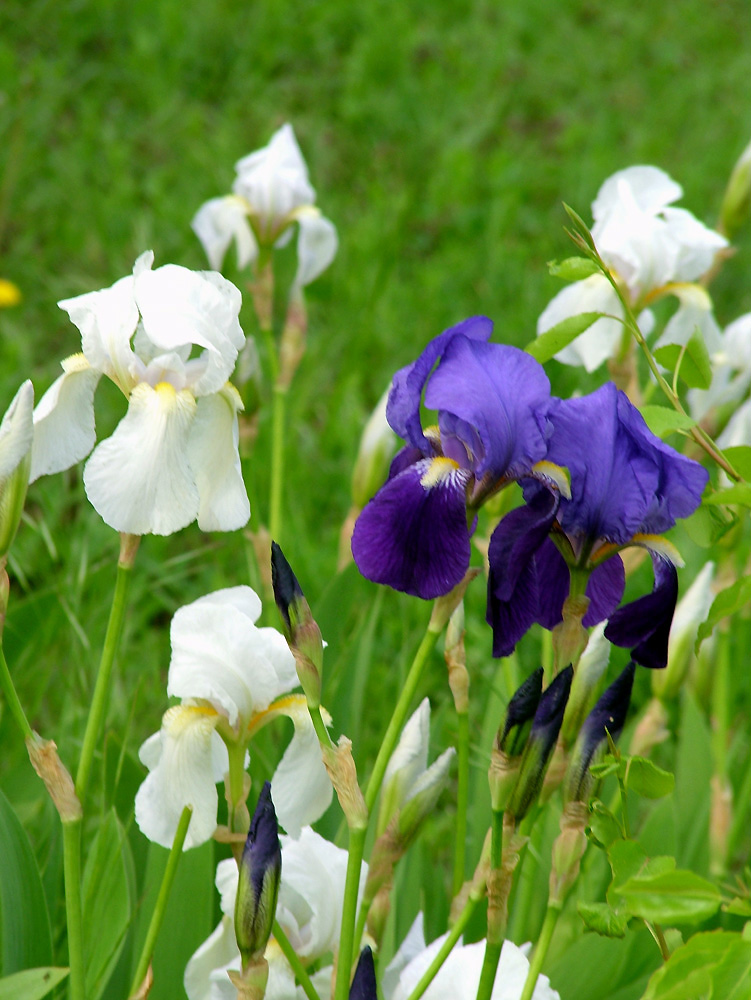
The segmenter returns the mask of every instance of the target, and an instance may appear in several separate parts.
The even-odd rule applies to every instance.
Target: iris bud
[[[573,749],[564,784],[564,802],[587,801],[595,780],[590,771],[590,767],[595,760],[606,749],[608,734],[614,741],[620,735],[627,715],[634,677],[635,666],[632,660],[615,681],[607,688],[585,720],[580,731]]]
[[[504,809],[513,790],[517,777],[522,754],[527,742],[534,715],[540,700],[544,670],[540,667],[530,675],[516,691],[509,702],[504,718],[497,734],[491,756],[491,764],[488,775],[491,795],[491,805],[494,811],[500,811]]]
[[[734,166],[725,191],[720,215],[722,228],[726,235],[731,237],[748,221],[751,214],[751,142],[744,150]]]
[[[506,810],[517,822],[523,818],[538,795],[559,734],[573,678],[573,668],[569,666],[561,671],[540,697],[520,766],[519,773]]]
[[[298,677],[310,707],[320,706],[323,645],[320,629],[313,618],[310,608],[297,579],[278,544],[272,540],[271,549],[272,583],[276,603],[282,618],[285,635],[295,658]]]
[[[281,873],[281,846],[279,840],[277,819],[270,792],[270,782],[265,782],[251,821],[248,835],[240,862],[234,921],[237,942],[245,969],[263,956],[272,928],[276,910]]]
[[[371,948],[366,946],[361,953],[350,989],[349,1000],[377,1000],[377,990],[374,963]]]

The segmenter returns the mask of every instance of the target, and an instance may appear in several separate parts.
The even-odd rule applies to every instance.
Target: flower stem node
[[[43,739],[35,732],[32,737],[26,740],[27,749],[32,766],[45,785],[50,795],[63,823],[79,822],[82,817],[81,803],[76,795],[73,779],[59,758],[56,744],[52,741]]]
[[[552,862],[549,886],[549,904],[557,906],[561,906],[579,874],[581,859],[587,847],[586,828],[589,814],[587,804],[581,801],[571,801],[565,805],[560,821],[560,833],[552,848]]]
[[[469,692],[470,678],[466,666],[466,655],[464,641],[464,609],[462,601],[457,607],[448,622],[446,634],[444,656],[448,669],[448,679],[454,702],[457,714],[467,714],[469,706]]]
[[[241,974],[231,969],[227,971],[227,975],[237,991],[238,1000],[264,1000],[269,974],[268,962],[263,957],[254,962],[245,970]]]
[[[335,790],[350,830],[366,830],[368,823],[368,809],[358,783],[355,763],[352,754],[352,742],[342,734],[336,746],[322,747],[323,761]]]
[[[235,908],[235,934],[242,959],[243,973],[257,967],[263,956],[272,928],[275,916],[280,882],[282,857],[276,815],[271,797],[270,782],[265,782],[251,821],[248,835],[239,865],[239,874]]]
[[[581,656],[585,649],[588,641],[588,632],[582,625],[582,620],[586,614],[591,601],[584,594],[568,597],[563,605],[562,611],[563,621],[554,628],[552,634],[556,668],[560,671],[562,664],[570,664],[577,665]]]

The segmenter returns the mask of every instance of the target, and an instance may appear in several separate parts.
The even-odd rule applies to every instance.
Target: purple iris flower
[[[509,482],[531,474],[534,465],[545,457],[550,428],[546,416],[550,400],[550,384],[540,364],[517,348],[488,342],[493,323],[485,317],[473,317],[443,332],[430,343],[416,361],[395,373],[387,407],[387,422],[407,443],[393,460],[387,482],[363,509],[355,525],[352,541],[353,556],[364,577],[427,600],[445,594],[461,581],[470,562],[470,539],[476,511],[483,501]],[[422,427],[421,402],[426,408],[437,411],[437,426]]]
[[[562,618],[562,606],[570,590],[571,571],[587,574],[586,596],[591,600],[582,624],[587,627],[609,617],[605,636],[616,645],[631,647],[634,660],[650,668],[666,666],[667,639],[677,596],[677,574],[670,556],[671,545],[659,536],[696,509],[709,476],[701,465],[679,454],[650,432],[636,407],[610,382],[588,396],[565,401],[553,399],[548,414],[553,427],[547,454],[548,461],[568,468],[571,482],[571,499],[555,495],[531,479],[523,482],[526,504],[504,517],[491,538],[489,553],[488,621],[494,628],[494,656],[507,656],[534,621],[551,630]],[[656,584],[652,593],[616,611],[624,592],[625,574],[618,550],[633,543],[651,549]]]

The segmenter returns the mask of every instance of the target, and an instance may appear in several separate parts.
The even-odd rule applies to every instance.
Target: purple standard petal
[[[387,420],[395,432],[407,442],[425,451],[431,450],[423,434],[420,419],[420,406],[423,389],[434,365],[455,337],[460,336],[474,340],[487,341],[492,333],[492,320],[478,315],[468,319],[446,330],[430,342],[416,361],[399,370],[394,376],[387,406]]]
[[[643,533],[660,534],[672,527],[678,518],[686,517],[693,513],[699,505],[703,491],[709,479],[709,474],[700,464],[682,455],[663,442],[649,430],[642,416],[623,393],[618,394],[618,414],[623,426],[628,428],[630,435],[651,453],[659,471],[659,482],[650,502],[640,529]]]
[[[676,604],[678,589],[677,573],[673,563],[652,552],[655,586],[651,593],[618,609],[611,617],[604,633],[606,638],[615,645],[631,649],[631,656],[637,663],[652,669],[663,669],[667,663],[669,633]]]
[[[470,561],[470,533],[467,525],[466,488],[469,474],[445,458],[426,458],[406,469],[388,481],[362,511],[355,525],[352,540],[353,557],[363,575],[373,581],[428,600],[446,593],[462,580]]]
[[[456,447],[468,456],[466,461],[453,454],[459,463],[472,469],[478,479],[488,475],[494,480],[505,478],[515,479],[527,474],[535,463],[545,457],[550,429],[546,417],[550,399],[550,384],[542,366],[528,354],[513,347],[455,336],[445,347],[439,365],[425,389],[425,406],[439,411],[439,423],[444,454],[451,454],[451,448]]]

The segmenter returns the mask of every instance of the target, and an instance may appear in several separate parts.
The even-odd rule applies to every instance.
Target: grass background
[[[5,0],[0,11],[0,274],[21,287],[23,303],[0,314],[0,409],[6,407],[21,380],[31,375],[39,397],[56,376],[58,361],[79,348],[78,334],[55,304],[58,299],[110,285],[149,247],[161,263],[207,266],[189,221],[202,201],[230,190],[235,160],[263,144],[283,121],[293,122],[322,210],[338,227],[342,246],[333,265],[309,290],[310,344],[290,400],[285,547],[329,640],[326,698],[340,727],[353,737],[365,773],[382,730],[384,717],[425,621],[426,609],[391,592],[379,596],[352,571],[335,578],[338,531],[349,504],[349,478],[362,424],[392,375],[444,327],[477,312],[494,318],[497,339],[523,347],[534,335],[537,317],[559,286],[547,275],[545,261],[568,255],[563,200],[585,217],[603,179],[635,162],[659,165],[684,186],[684,206],[713,224],[732,164],[751,136],[749,9],[745,0],[682,0],[660,6],[586,0],[427,3],[221,2],[187,5],[177,1]],[[117,542],[85,503],[79,469],[31,487],[27,522],[13,551],[13,595],[4,645],[34,726],[58,742],[64,759],[74,762],[107,615]],[[107,748],[121,763],[116,788],[100,777],[101,804],[114,803],[129,830],[142,899],[148,851],[127,810],[142,773],[133,753],[164,711],[169,618],[177,607],[211,589],[248,580],[247,554],[239,538],[205,537],[194,526],[174,538],[144,540],[100,765],[107,767]],[[0,783],[29,832],[45,878],[58,957],[64,957],[56,828],[6,715],[0,736]],[[481,703],[472,719],[475,794],[483,803],[486,756],[512,674],[490,660],[480,592],[469,600],[469,658]],[[397,942],[422,901],[431,909],[430,933],[438,933],[446,904],[430,876],[436,857],[451,846],[449,817],[438,818],[432,847],[418,849],[401,889],[411,902],[392,930]],[[721,325],[751,308],[751,240],[747,229],[737,239],[738,253],[712,288]],[[256,524],[265,520],[269,419],[262,408],[256,450],[247,468]],[[434,693],[435,751],[453,737],[439,656],[424,687]],[[102,386],[97,402],[100,437],[113,428],[125,403]],[[563,396],[580,383],[579,374],[550,363],[553,391]],[[478,805],[474,847],[487,823]],[[208,899],[200,929],[210,924],[216,904]],[[534,663],[537,647],[522,653],[522,670]],[[243,327],[254,332],[253,314],[246,303]],[[225,274],[246,288],[229,258]],[[204,876],[213,863],[191,862]],[[257,754],[276,752],[272,739]],[[535,931],[533,918],[517,934]]]

